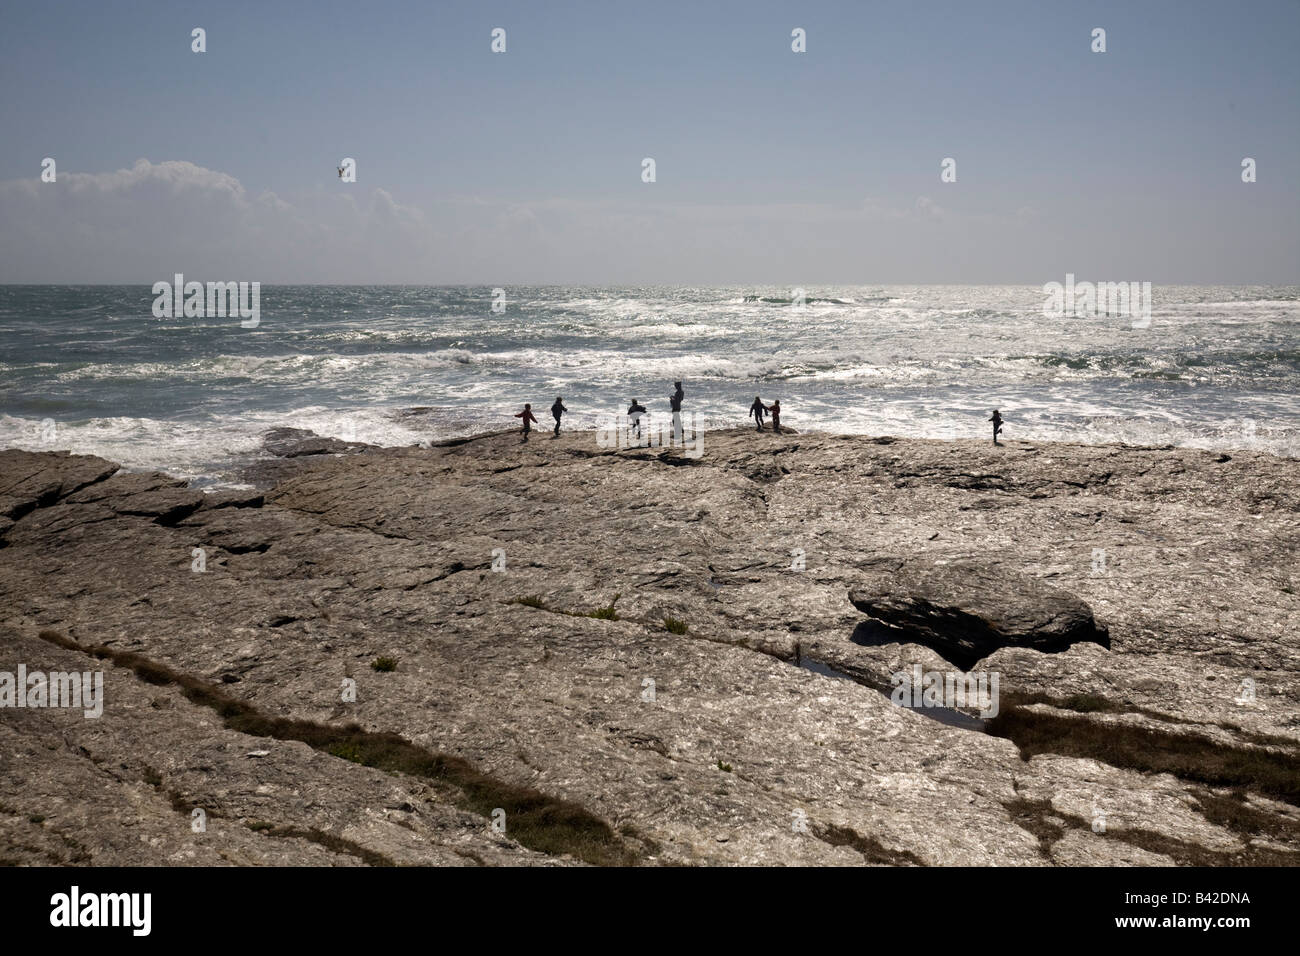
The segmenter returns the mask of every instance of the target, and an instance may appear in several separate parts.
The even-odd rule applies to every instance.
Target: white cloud
[[[234,176],[183,161],[153,163],[143,158],[128,169],[99,173],[60,171],[56,184],[30,179],[0,182],[0,283],[151,283],[180,272],[198,281],[524,285],[529,284],[797,284],[877,282],[1039,282],[1066,271],[1151,276],[1154,281],[1212,281],[1216,250],[1154,241],[1175,223],[1137,208],[1125,211],[1132,228],[1117,238],[1107,216],[1059,197],[1046,208],[1019,200],[1000,213],[983,198],[985,212],[973,212],[970,199],[942,208],[931,197],[853,200],[842,203],[681,203],[648,187],[632,198],[499,200],[474,196],[441,198],[420,209],[401,202],[385,188],[336,182],[290,196],[251,192]],[[1280,274],[1288,250],[1285,244],[1260,261]],[[1182,222],[1182,233],[1195,234],[1195,222]]]
[[[927,196],[919,196],[915,203],[915,210],[920,217],[928,219],[939,220],[944,218],[944,209]]]
[[[675,205],[653,201],[540,199],[528,202],[503,202],[476,197],[444,199],[428,212],[399,202],[385,189],[342,183],[289,198],[267,192],[254,196],[233,176],[180,160],[156,163],[141,158],[129,169],[100,173],[60,172],[55,184],[32,179],[0,183],[0,217],[7,225],[0,239],[0,282],[152,282],[180,272],[202,281],[409,283],[637,282],[642,281],[726,282],[774,271],[807,274],[812,251],[844,231],[907,218],[914,211],[871,202],[859,208],[801,203]]]
[[[183,161],[154,163],[142,158],[129,169],[103,173],[59,172],[56,183],[23,180],[0,183],[0,219],[7,225],[0,239],[0,282],[151,282],[177,271],[203,279],[243,279],[265,281],[397,281],[428,261],[434,234],[421,211],[400,205],[382,188],[364,192],[348,186],[288,201],[268,191],[252,198],[236,177]]]

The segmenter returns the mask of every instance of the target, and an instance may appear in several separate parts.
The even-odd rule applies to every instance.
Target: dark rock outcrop
[[[849,591],[849,599],[856,608],[884,626],[897,643],[917,643],[931,648],[964,671],[1002,647],[1021,647],[1049,653],[1061,651],[1083,640],[1110,647],[1109,633],[1095,622],[1091,608],[1076,596],[1007,567],[970,561],[943,563],[923,560],[876,562],[881,572],[871,581]]]
[[[71,455],[66,452],[35,453],[21,450],[7,449],[0,452],[0,517],[14,521],[38,507],[46,507],[86,486],[102,480],[117,471],[119,466],[98,457],[85,455]]]

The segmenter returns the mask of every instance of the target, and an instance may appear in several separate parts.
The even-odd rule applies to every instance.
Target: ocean
[[[507,288],[501,312],[489,287],[264,286],[257,328],[244,328],[238,318],[154,318],[150,286],[0,286],[0,446],[102,455],[132,469],[160,469],[205,486],[239,485],[238,469],[261,455],[262,434],[271,427],[292,426],[350,440],[404,446],[519,424],[513,414],[530,401],[545,430],[554,397],[563,395],[569,428],[595,428],[638,398],[655,415],[666,416],[674,380],[684,382],[684,411],[706,429],[743,425],[754,395],[781,401],[783,422],[796,429],[938,438],[987,438],[991,409],[1002,411],[1005,439],[1249,449],[1294,457],[1300,454],[1300,287],[1154,287],[1149,328],[1118,315],[1046,316],[1047,295],[1037,286],[894,286],[805,288],[801,305],[790,288]]]

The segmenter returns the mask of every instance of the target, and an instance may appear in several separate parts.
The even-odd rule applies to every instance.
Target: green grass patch
[[[597,608],[585,615],[589,617],[604,620],[619,620],[614,606],[621,595],[616,593],[609,606]]]
[[[685,621],[669,616],[664,617],[664,623],[666,630],[670,633],[678,635],[685,635],[688,631],[688,626]]]
[[[380,657],[371,662],[371,668],[378,672],[391,672],[397,670],[398,662],[396,659],[389,657]]]

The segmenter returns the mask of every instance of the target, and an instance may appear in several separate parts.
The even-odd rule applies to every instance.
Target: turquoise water
[[[781,401],[784,421],[795,428],[926,437],[984,437],[990,408],[1002,410],[1007,439],[1173,444],[1218,449],[1251,448],[1295,456],[1300,452],[1300,288],[1156,287],[1150,328],[1136,329],[1123,317],[1047,317],[1040,287],[883,286],[807,288],[807,306],[794,307],[790,288],[507,288],[505,313],[492,312],[492,289],[462,287],[262,287],[260,326],[244,329],[236,318],[153,318],[151,289],[143,285],[87,287],[0,286],[0,445],[101,454],[134,468],[158,468],[210,482],[228,481],[235,463],[259,454],[260,436],[269,426],[290,425],[361,441],[403,445],[516,424],[512,416],[526,400],[542,411],[562,393],[573,427],[592,427],[638,397],[655,414],[666,414],[673,380],[684,380],[686,411],[710,428],[742,424],[754,394]],[[402,410],[427,406],[428,415],[403,415]]]

